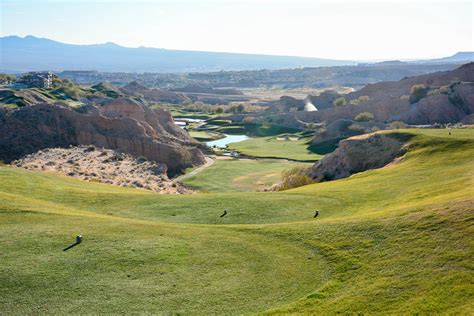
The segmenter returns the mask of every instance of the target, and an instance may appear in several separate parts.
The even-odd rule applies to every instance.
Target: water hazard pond
[[[224,147],[228,144],[231,143],[238,142],[249,139],[250,138],[246,135],[229,135],[225,134],[225,137],[217,140],[206,142],[207,145],[211,147],[215,146],[220,147]]]

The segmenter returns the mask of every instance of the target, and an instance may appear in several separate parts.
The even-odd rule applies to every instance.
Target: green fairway
[[[306,137],[295,140],[286,139],[282,136],[273,136],[269,137],[261,137],[253,138],[243,141],[227,145],[230,149],[238,151],[243,154],[254,157],[275,158],[283,158],[302,161],[316,161],[321,159],[322,155],[317,154],[309,148],[311,138]],[[295,139],[299,136],[289,136]]]
[[[474,314],[473,264],[474,208],[474,130],[439,130],[400,130],[392,133],[411,133],[407,154],[398,164],[358,174],[346,179],[311,185],[284,192],[264,193],[255,192],[194,194],[183,196],[160,195],[146,191],[81,181],[48,173],[37,173],[10,167],[0,167],[0,314],[133,313],[198,314],[298,313],[309,314],[359,313],[364,314]],[[208,167],[208,177],[227,190],[237,190],[234,184],[215,175],[229,168],[238,174],[230,163]],[[83,243],[66,252],[61,251],[80,233],[85,237]],[[199,174],[194,180],[204,186],[212,186]],[[252,174],[253,165],[247,165],[238,172]],[[244,186],[253,186],[258,177],[251,176]],[[227,216],[219,218],[224,208],[228,210]],[[316,209],[321,212],[317,219],[312,216]]]
[[[215,140],[225,137],[224,135],[217,133],[210,132],[206,131],[199,131],[191,130],[190,132],[189,130],[189,135],[194,138],[198,140],[203,142]]]
[[[280,180],[282,171],[289,169],[297,165],[302,165],[302,163],[297,163],[280,160],[275,160],[265,159],[261,160],[239,159],[217,159],[212,166],[194,176],[186,179],[183,183],[193,189],[208,192],[243,192],[260,191],[271,186]],[[312,164],[305,164],[309,166]]]
[[[179,109],[175,106],[171,106],[166,108],[171,114],[174,118],[188,118],[201,119],[205,120],[213,118],[219,115],[214,114],[212,114],[201,112],[192,112],[184,111]]]

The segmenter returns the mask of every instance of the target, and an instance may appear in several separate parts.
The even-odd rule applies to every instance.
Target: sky
[[[473,28],[474,0],[466,1],[450,0],[446,1],[404,0],[393,1],[287,0],[174,0],[139,1],[125,0],[121,1],[101,0],[97,1],[83,0],[0,0],[0,36],[16,35],[20,36],[33,35],[73,44],[92,44],[110,42],[129,47],[143,46],[172,49],[302,56],[351,60],[381,60],[437,58],[451,55],[459,51],[474,51]]]

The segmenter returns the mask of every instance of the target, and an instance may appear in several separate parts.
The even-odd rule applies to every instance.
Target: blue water
[[[227,144],[232,143],[238,142],[249,139],[250,138],[246,135],[225,135],[226,137],[224,138],[212,141],[206,142],[207,145],[211,147],[215,146],[220,147],[225,147]]]

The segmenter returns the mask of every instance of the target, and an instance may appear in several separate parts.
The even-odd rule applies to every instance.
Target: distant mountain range
[[[356,65],[355,61],[302,57],[249,54],[174,50],[146,47],[130,48],[111,43],[88,45],[79,45],[67,44],[48,39],[31,36],[22,37],[14,36],[0,37],[0,72],[19,72],[49,70],[55,71],[70,70],[95,70],[105,72],[206,72],[225,70],[287,69],[288,68],[333,66]],[[474,60],[474,52],[460,52],[452,56],[439,59],[416,61],[416,63],[462,63]]]
[[[474,52],[459,52],[451,56],[437,59],[426,60],[416,61],[419,63],[465,63],[474,61]]]
[[[1,56],[0,71],[7,72],[17,72],[47,70],[57,71],[66,70],[83,70],[88,69],[109,72],[203,72],[227,70],[281,69],[286,68],[351,65],[357,64],[353,61],[349,61],[301,57],[230,53],[175,50],[142,47],[136,48],[130,48],[111,43],[88,45],[75,45],[62,43],[48,39],[31,36],[22,37],[14,36],[0,37]]]

